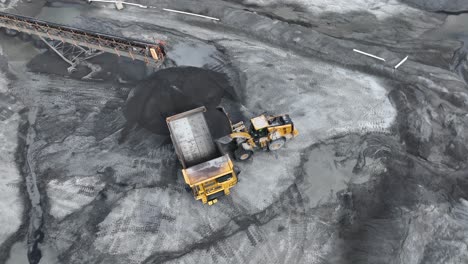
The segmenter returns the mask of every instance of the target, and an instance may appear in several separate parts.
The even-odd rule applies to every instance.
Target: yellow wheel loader
[[[231,125],[233,133],[220,139],[219,142],[223,144],[230,144],[233,140],[236,144],[236,148],[234,152],[234,156],[237,160],[244,161],[250,159],[254,151],[260,149],[264,150],[275,151],[283,147],[286,141],[298,136],[298,132],[288,114],[276,116],[261,115],[250,120],[250,126],[247,128],[243,121]]]

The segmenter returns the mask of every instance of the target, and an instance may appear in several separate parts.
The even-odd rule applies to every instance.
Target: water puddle
[[[21,241],[16,243],[12,246],[10,253],[10,257],[6,262],[6,264],[29,264],[29,262],[27,256],[27,246],[25,241]]]
[[[11,37],[6,35],[2,32],[0,35],[1,40],[2,40],[0,45],[3,49],[3,53],[8,59],[9,63],[21,62],[25,62],[30,60],[41,52],[36,48],[34,46],[30,41],[24,41],[17,37]]]
[[[465,44],[465,48],[468,48],[467,44],[468,42],[468,14],[462,14],[458,15],[449,15],[446,20],[442,27],[437,29],[426,32],[423,36],[424,37],[435,39],[446,39],[448,38],[463,41]]]
[[[454,71],[457,72],[460,77],[464,79],[468,83],[468,13],[457,15],[449,15],[446,20],[444,24],[440,28],[426,32],[423,37],[437,40],[450,39],[459,41],[463,42],[463,47],[454,55],[456,55],[455,59],[453,63]]]
[[[86,6],[70,4],[64,5],[66,4],[50,4],[43,7],[40,12],[37,16],[38,19],[60,24],[64,24],[72,26],[80,19],[81,14]]]
[[[203,67],[207,65],[214,65],[218,63],[218,62],[215,58],[216,53],[218,52],[214,46],[192,43],[179,43],[173,46],[170,53],[170,58],[175,62],[177,66],[182,66]]]

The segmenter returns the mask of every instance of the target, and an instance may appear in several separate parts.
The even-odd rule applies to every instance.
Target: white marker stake
[[[135,6],[143,8],[148,8],[148,6],[146,6],[138,4],[125,2],[114,0],[88,0],[88,3],[96,2],[109,3],[113,3],[117,5],[117,4],[121,5],[122,4]]]
[[[397,64],[394,68],[396,69],[402,65],[408,58],[408,56],[407,56]]]
[[[145,8],[145,9],[149,7],[144,5],[139,4],[126,2],[122,2],[123,4],[132,6],[136,6],[141,8]]]
[[[118,1],[116,1],[115,4],[117,10],[122,10],[124,7],[122,2]]]
[[[201,15],[197,14],[191,13],[175,10],[163,8],[164,11],[172,12],[177,13],[189,15],[194,16],[205,18],[218,21],[220,20],[217,18],[206,16]]]
[[[367,56],[383,61],[385,61],[385,59],[371,54],[355,49],[353,49],[353,51]]]
[[[114,4],[118,1],[112,0],[88,0],[88,3],[96,2],[109,3],[114,3]]]

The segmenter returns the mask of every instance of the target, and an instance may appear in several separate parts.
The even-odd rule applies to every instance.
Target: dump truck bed
[[[210,133],[209,128],[204,116],[206,109],[205,107],[200,107],[195,109],[167,118],[167,123],[171,134],[171,138],[180,161],[184,169],[185,169],[221,156],[214,142]]]
[[[184,170],[183,175],[184,173],[184,178],[187,184],[191,186],[198,184],[202,182],[221,175],[225,175],[233,171],[232,165],[229,161],[230,159],[227,153],[226,155],[208,161],[194,166]]]

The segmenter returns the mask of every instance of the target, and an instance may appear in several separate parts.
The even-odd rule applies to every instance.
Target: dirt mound
[[[172,68],[161,70],[152,75],[144,81],[140,82],[129,97],[124,113],[129,123],[137,123],[149,130],[158,134],[168,134],[169,132],[165,121],[166,117],[201,106],[207,107],[208,111],[206,115],[209,124],[214,138],[229,133],[229,122],[222,113],[216,109],[227,90],[231,89],[230,85],[225,75],[220,73],[198,68],[190,67],[183,67],[181,68]]]

